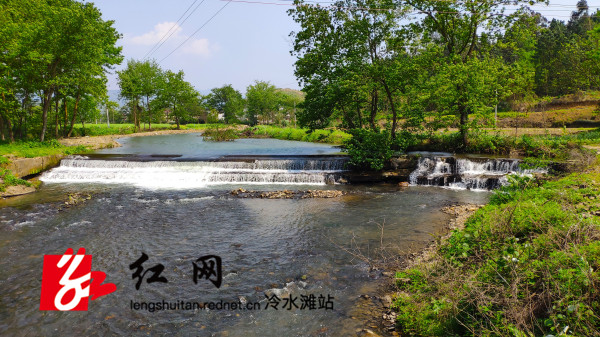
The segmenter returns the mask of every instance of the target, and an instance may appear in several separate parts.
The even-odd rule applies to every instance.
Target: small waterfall
[[[114,160],[98,159],[79,156],[74,156],[62,160],[60,166],[43,174],[41,180],[48,183],[73,182],[127,184],[155,188],[194,188],[220,184],[284,184],[321,185],[335,183],[343,171],[347,159],[343,157],[329,157],[321,156],[317,158],[306,157],[273,159],[265,158],[256,159],[246,158],[240,159],[204,161],[151,160],[147,161],[118,159]]]
[[[416,185],[422,185],[443,186],[460,189],[491,190],[499,187],[507,183],[507,175],[512,173],[521,174],[528,174],[534,172],[530,170],[524,170],[520,168],[520,161],[516,159],[489,159],[485,158],[475,159],[456,158],[448,156],[419,157],[417,168],[409,175],[409,183]]]

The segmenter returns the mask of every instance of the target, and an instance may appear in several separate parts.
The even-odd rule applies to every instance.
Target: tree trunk
[[[375,120],[377,111],[378,101],[378,94],[377,89],[374,89],[373,91],[371,103],[371,110],[369,122],[371,127],[373,131],[376,131]]]
[[[59,137],[59,99],[57,94],[55,97],[55,138],[58,139]]]
[[[45,138],[45,134],[47,129],[47,121],[48,111],[50,107],[52,94],[53,96],[54,89],[55,88],[51,87],[44,91],[43,96],[42,118],[42,129],[40,137],[40,141],[43,142]]]
[[[63,137],[65,137],[67,136],[67,132],[68,114],[68,109],[67,98],[63,96],[64,115],[63,132]]]
[[[71,119],[69,131],[68,130],[67,138],[71,137],[72,132],[74,127],[75,119],[77,115],[78,111],[78,104],[81,98],[80,94],[78,93],[75,101],[72,118]],[[85,133],[85,129],[82,129],[82,135],[86,134]],[[82,120],[82,124],[83,126],[83,122]]]
[[[391,92],[387,83],[385,80],[382,80],[382,83],[386,92],[387,97],[389,101],[392,112],[392,123],[391,138],[392,142],[395,140],[396,136],[397,118],[397,114],[395,106]]]
[[[362,116],[360,108],[360,101],[357,100],[356,105],[357,111],[357,115],[359,123],[359,128],[363,129]]]
[[[0,116],[0,138],[3,142],[5,140],[4,125],[4,118]]]
[[[141,130],[141,125],[140,127],[141,120],[140,122],[141,116],[141,109],[139,105],[137,105],[137,101],[136,101],[134,117],[135,115],[135,121],[137,132],[140,132]]]
[[[4,120],[3,116],[0,116],[0,137],[3,142],[5,139],[4,124]],[[2,100],[4,101],[6,100],[5,95],[6,94],[2,93]]]
[[[14,142],[14,136],[12,128],[12,124],[10,120],[11,119],[7,117],[9,116],[5,116],[6,124],[8,130],[8,134],[10,142]]]
[[[466,150],[468,143],[468,110],[463,105],[459,106],[460,120],[459,130],[461,135],[462,141],[462,145]]]
[[[18,131],[18,137],[21,139],[23,139],[23,133],[24,135],[23,128],[23,124],[24,118],[22,115],[19,120]]]
[[[150,97],[146,96],[146,108],[148,119],[148,129],[151,130],[151,118],[149,106],[149,98]]]
[[[347,113],[343,105],[341,106],[343,117],[344,115],[344,121],[345,119],[348,123],[348,127],[351,129],[354,129],[355,127],[354,122],[349,118]]]

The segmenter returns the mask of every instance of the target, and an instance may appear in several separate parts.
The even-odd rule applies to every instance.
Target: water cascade
[[[520,161],[516,159],[464,158],[457,158],[450,156],[426,156],[419,158],[417,168],[409,175],[409,183],[416,185],[424,185],[441,186],[462,189],[488,190],[497,188],[507,183],[507,175],[512,173],[517,174],[529,174],[535,172],[532,170],[525,170],[520,167]]]
[[[190,188],[221,184],[278,184],[321,185],[335,183],[345,168],[346,158],[339,156],[313,156],[279,157],[275,156],[263,157],[225,157],[215,160],[179,160],[165,156],[154,158],[130,156],[108,157],[73,156],[62,160],[60,166],[43,174],[41,180],[48,183],[63,182],[130,184],[138,186],[161,188]]]

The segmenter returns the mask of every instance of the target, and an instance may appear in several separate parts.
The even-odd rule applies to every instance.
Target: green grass
[[[1,181],[0,186],[0,192],[4,192],[8,186],[12,186],[21,185],[32,186],[30,185],[32,184],[25,180],[15,177],[11,171],[7,169],[1,168],[0,169],[0,177]]]
[[[85,152],[88,149],[84,146],[74,146],[70,147],[62,145],[56,140],[43,141],[45,142],[33,141],[19,141],[11,143],[4,143],[0,144],[0,156],[12,155],[12,156],[29,158],[52,155],[72,154]],[[3,157],[1,163],[6,163],[7,159]]]
[[[135,125],[131,123],[125,124],[111,124],[109,128],[106,124],[87,124],[84,131],[81,125],[74,126],[72,137],[85,136],[120,135],[125,135],[135,133]],[[210,127],[215,124],[187,124],[179,126],[181,130],[192,129],[202,130]],[[172,124],[151,124],[152,128],[151,131],[172,130],[176,129],[176,125]],[[144,125],[141,125],[141,132],[149,131],[148,129],[144,130]]]
[[[517,137],[507,135],[482,132],[473,132],[469,134],[469,140],[467,148],[462,147],[462,140],[459,132],[445,132],[422,136],[416,143],[409,146],[409,150],[445,151],[459,153],[479,153],[499,155],[519,154],[523,156],[560,161],[569,159],[574,151],[578,151],[581,145],[594,144],[600,143],[600,128],[572,134],[558,135],[524,135]]]
[[[277,139],[324,143],[340,145],[345,141],[351,138],[351,135],[340,130],[328,129],[322,129],[311,131],[306,129],[287,127],[278,127],[272,126],[260,125],[251,128],[251,132],[255,135],[259,135],[266,136]]]
[[[518,337],[541,336],[600,336],[600,206],[600,163],[596,162],[593,170],[570,175],[557,181],[543,182],[525,178],[517,179],[511,185],[496,191],[488,205],[482,208],[469,218],[463,230],[457,230],[436,248],[430,257],[397,274],[400,293],[393,306],[398,313],[398,327],[407,336],[513,336]]]

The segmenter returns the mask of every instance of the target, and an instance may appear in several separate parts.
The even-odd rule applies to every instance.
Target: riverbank
[[[513,185],[505,187],[496,192],[489,203],[467,219],[463,229],[457,229],[396,274],[397,289],[393,306],[396,317],[396,328],[404,335],[447,336],[451,335],[470,336],[531,336],[554,334],[585,336],[599,335],[600,327],[598,294],[600,290],[600,199],[600,164],[598,160],[582,172],[574,173],[556,181],[538,181],[530,179],[519,179]]]
[[[22,178],[37,174],[59,165],[62,158],[68,155],[88,152],[94,150],[117,147],[122,146],[115,140],[125,137],[137,137],[201,132],[201,129],[185,129],[181,130],[171,129],[140,132],[127,134],[118,134],[98,136],[78,137],[68,138],[43,142],[29,142],[13,143],[0,145],[2,171],[0,175],[0,197],[8,197],[31,193],[35,192],[36,183],[33,184]]]

